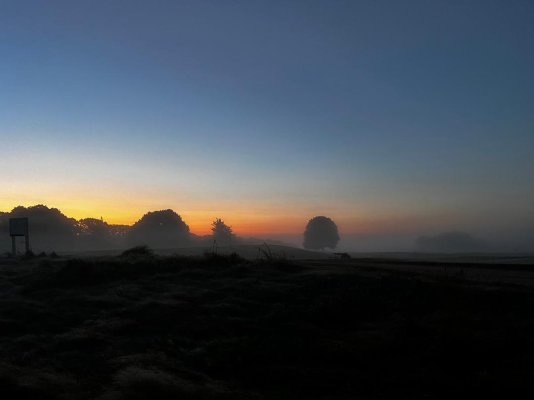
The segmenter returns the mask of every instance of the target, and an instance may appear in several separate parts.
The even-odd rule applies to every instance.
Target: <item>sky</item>
[[[178,212],[197,234],[207,233],[214,217],[222,217],[239,234],[288,237],[301,234],[307,221],[315,215],[327,215],[337,223],[342,237],[431,234],[451,230],[467,231],[485,237],[520,237],[534,233],[534,4],[531,0],[411,1],[253,1],[8,1],[0,0],[0,210],[7,211],[18,205],[47,204],[73,217],[102,217],[109,222],[132,224],[147,211],[171,208]]]

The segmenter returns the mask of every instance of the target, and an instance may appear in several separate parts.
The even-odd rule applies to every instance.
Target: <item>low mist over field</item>
[[[534,398],[534,0],[178,0],[0,0],[0,399],[46,400],[285,400]]]
[[[306,247],[305,236],[306,221],[303,221],[302,234],[265,234],[257,237],[241,236],[221,219],[217,219],[213,222],[210,234],[198,235],[191,231],[188,225],[177,213],[170,209],[147,213],[138,221],[131,225],[110,224],[102,219],[90,218],[75,219],[67,217],[60,210],[40,205],[28,207],[16,207],[10,212],[0,213],[0,251],[9,252],[12,244],[9,235],[9,219],[23,217],[28,218],[30,227],[31,247],[34,252],[51,251],[71,252],[113,250],[123,249],[137,245],[147,245],[156,249],[173,249],[195,247],[210,249],[214,246],[227,247],[227,252],[241,245],[260,245],[266,243],[290,246],[299,248]],[[436,235],[394,234],[346,234],[341,231],[338,240],[326,246],[331,250],[362,252],[410,252],[433,253],[466,253],[529,252],[529,234],[522,238],[510,238],[498,241],[485,240],[464,232],[444,232]],[[216,228],[216,220],[224,232]]]

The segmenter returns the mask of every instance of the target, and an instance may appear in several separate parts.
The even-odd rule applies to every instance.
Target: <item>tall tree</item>
[[[215,242],[219,245],[231,245],[235,237],[233,233],[232,228],[226,224],[225,224],[223,220],[217,217],[212,223],[212,235]]]

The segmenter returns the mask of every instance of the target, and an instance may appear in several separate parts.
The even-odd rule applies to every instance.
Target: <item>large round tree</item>
[[[307,249],[320,250],[327,248],[335,249],[340,239],[337,226],[332,219],[324,216],[316,216],[309,221],[304,232],[304,241],[303,246]]]
[[[190,234],[189,227],[175,211],[169,209],[159,211],[149,212],[133,225],[129,233],[129,241],[130,245],[147,245],[154,248],[169,248],[181,246],[189,244],[190,238]]]

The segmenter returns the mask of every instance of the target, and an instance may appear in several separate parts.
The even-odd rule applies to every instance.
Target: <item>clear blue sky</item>
[[[149,209],[173,208],[189,220],[194,230],[208,230],[210,219],[219,214],[240,230],[254,232],[300,232],[307,219],[317,214],[331,215],[346,232],[433,232],[451,230],[524,232],[534,230],[534,1],[200,1],[17,1],[0,1],[0,135],[2,147],[0,209],[40,202],[55,206],[76,217],[101,215],[113,222],[132,222]]]

